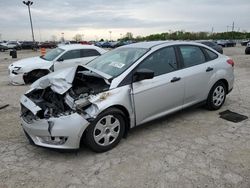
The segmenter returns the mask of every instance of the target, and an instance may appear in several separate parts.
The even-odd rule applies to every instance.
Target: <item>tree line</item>
[[[250,32],[238,32],[234,31],[228,32],[219,32],[215,33],[203,32],[190,32],[180,31],[177,31],[173,32],[169,32],[156,34],[152,34],[147,36],[141,36],[133,37],[133,34],[129,32],[122,38],[118,40],[126,41],[130,40],[141,41],[145,41],[164,40],[207,40],[232,39],[250,39]]]

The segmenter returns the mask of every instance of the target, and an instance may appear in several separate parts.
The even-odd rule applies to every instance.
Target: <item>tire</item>
[[[84,141],[85,143],[92,151],[100,153],[101,152],[105,152],[112,149],[113,148],[119,143],[124,134],[125,130],[125,118],[124,114],[121,110],[114,108],[110,108],[101,113],[89,126],[86,131]],[[111,123],[106,123],[109,121]]]
[[[245,54],[250,54],[250,48],[246,48],[245,50]]]
[[[217,110],[221,108],[221,107],[224,103],[226,98],[227,90],[225,84],[221,81],[219,81],[213,86],[209,93],[206,103],[206,107],[210,110]]]

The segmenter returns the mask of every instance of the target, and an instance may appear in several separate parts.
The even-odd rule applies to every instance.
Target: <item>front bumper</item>
[[[27,122],[22,116],[21,120],[21,124],[25,132],[27,133],[34,143],[36,145],[44,147],[59,149],[78,149],[80,145],[81,138],[83,133],[90,123],[77,113],[72,113],[74,114],[62,116],[55,118],[32,120],[32,122]]]
[[[20,73],[16,74],[12,73],[12,71],[13,70],[9,69],[9,82],[14,85],[24,85],[25,83],[23,79],[23,73]]]

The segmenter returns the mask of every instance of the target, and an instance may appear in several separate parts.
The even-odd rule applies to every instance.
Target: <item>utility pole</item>
[[[232,28],[232,39],[234,39],[234,28],[235,26],[233,21]]]
[[[62,43],[66,42],[65,41],[64,36],[64,32],[62,32],[61,35],[62,35],[61,40]]]
[[[111,41],[111,37],[112,31],[109,31],[110,35],[110,43]]]
[[[31,28],[33,43],[35,49],[35,40],[34,36],[33,27],[31,15],[30,6],[34,3],[31,1],[23,1],[23,5],[24,3],[27,7],[28,6],[29,17],[30,19]]]

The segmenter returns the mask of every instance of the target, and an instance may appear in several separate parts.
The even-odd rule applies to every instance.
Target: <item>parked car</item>
[[[28,92],[21,97],[21,124],[29,140],[36,145],[45,147],[61,149],[78,149],[82,140],[95,152],[104,152],[116,146],[124,135],[132,128],[155,119],[196,104],[205,104],[209,110],[217,110],[223,105],[227,94],[233,89],[234,75],[234,62],[229,58],[202,44],[187,42],[172,42],[161,41],[157,42],[145,42],[128,45],[114,49],[86,64],[88,65],[69,68],[48,75],[36,81]]]
[[[54,42],[45,42],[41,43],[37,46],[40,48],[56,48],[57,46],[58,45]]]
[[[111,42],[105,41],[107,42],[103,42],[101,45],[102,48],[111,48],[112,46],[111,47]]]
[[[201,41],[195,41],[201,43],[208,46],[212,48],[218,52],[222,54],[223,54],[223,48],[219,45],[214,42],[210,41],[203,40]]]
[[[232,40],[227,40],[227,47],[235,47],[236,46],[236,42]]]
[[[75,44],[77,44],[77,41],[65,41],[58,43],[57,46],[58,47],[66,45]]]
[[[224,47],[235,47],[236,46],[236,42],[232,40],[218,40],[216,43],[221,46]]]
[[[81,41],[78,43],[82,44],[87,45],[92,45],[94,43],[87,41]]]
[[[21,44],[17,41],[9,41],[5,43],[0,44],[4,46],[5,46],[9,49],[12,49],[21,50]]]
[[[10,82],[14,85],[20,85],[34,82],[34,81],[43,76],[49,73],[63,68],[76,66],[80,64],[85,64],[92,60],[98,56],[106,52],[106,51],[100,48],[94,46],[86,45],[74,44],[72,45],[66,45],[59,48],[52,49],[52,50],[45,54],[45,56],[35,57],[28,58],[17,61],[13,63],[9,66],[9,76]]]
[[[247,46],[245,50],[245,54],[250,54],[250,41],[247,45]]]
[[[32,41],[23,41],[21,44],[21,48],[24,49],[37,49],[38,47],[38,42],[35,42],[35,43]]]
[[[8,47],[0,44],[0,51],[3,52],[9,49],[8,48]]]
[[[245,40],[241,42],[242,47],[243,46],[247,46],[247,45],[250,41],[250,40]]]

